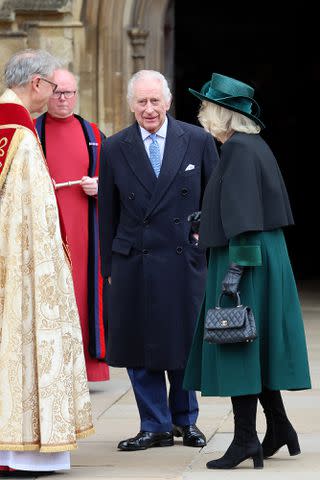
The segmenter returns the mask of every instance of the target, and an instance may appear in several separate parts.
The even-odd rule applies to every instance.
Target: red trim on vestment
[[[93,123],[90,123],[91,126],[93,130],[98,146],[97,158],[95,174],[93,175],[98,176],[99,172],[99,163],[101,147],[101,138],[99,130],[97,125]]]
[[[105,331],[103,317],[103,278],[101,274],[101,261],[99,253],[100,249],[99,240],[98,241],[98,298],[99,320],[99,331],[100,335],[99,335],[101,351],[101,358],[105,358],[106,354]],[[98,144],[97,160],[96,165],[95,176],[98,176],[99,172],[99,163],[101,147],[101,139],[100,132],[97,125],[93,123],[90,123],[93,130],[94,135]]]
[[[34,126],[33,121],[28,110],[24,106],[12,103],[4,103],[0,105],[0,125],[15,124],[26,127],[30,130],[37,136],[36,130]]]
[[[10,144],[16,129],[12,127],[13,128],[5,128],[0,130],[0,176],[5,166],[5,165]]]

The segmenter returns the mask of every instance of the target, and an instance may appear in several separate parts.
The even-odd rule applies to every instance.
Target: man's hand
[[[90,195],[88,196],[93,196],[97,195],[98,191],[98,183],[97,178],[92,178],[87,176],[83,176],[85,177],[82,177],[81,182],[80,184],[85,194]]]
[[[193,233],[193,236],[197,243],[199,240],[199,234],[197,233]]]
[[[197,211],[195,212],[194,212],[187,217],[187,221],[191,223],[191,229],[194,234],[198,234],[199,232],[201,215],[201,211]]]

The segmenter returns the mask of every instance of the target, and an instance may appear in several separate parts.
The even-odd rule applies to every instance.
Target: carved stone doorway
[[[143,68],[159,70],[165,73],[171,80],[173,76],[173,65],[174,45],[173,24],[174,2],[167,0],[98,0],[94,2],[87,0],[83,0],[82,17],[86,33],[85,50],[82,57],[88,60],[81,62],[80,76],[81,80],[82,104],[86,106],[86,114],[97,120],[101,128],[108,134],[114,133],[130,123],[133,119],[126,102],[126,91],[127,81],[134,72]]]

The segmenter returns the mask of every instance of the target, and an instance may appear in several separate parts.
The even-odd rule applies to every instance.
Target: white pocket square
[[[190,164],[186,167],[185,171],[189,171],[195,169],[195,165],[191,164]]]

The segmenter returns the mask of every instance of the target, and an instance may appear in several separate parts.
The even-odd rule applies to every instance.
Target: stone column
[[[128,30],[128,34],[131,41],[132,50],[133,68],[133,73],[145,68],[145,63],[146,51],[145,53],[146,40],[150,32],[139,27],[134,27],[129,29]]]

